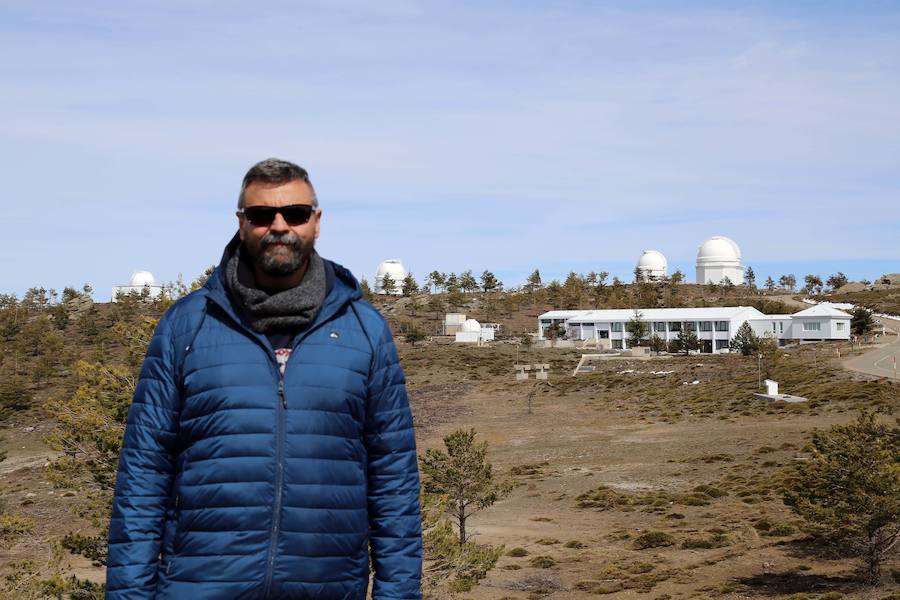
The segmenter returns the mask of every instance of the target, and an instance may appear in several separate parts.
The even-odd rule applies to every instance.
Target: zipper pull
[[[283,379],[279,379],[278,392],[282,405],[285,409],[287,408],[286,399],[284,391],[284,383]]]

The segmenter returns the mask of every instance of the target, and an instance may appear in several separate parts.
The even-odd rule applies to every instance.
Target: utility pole
[[[758,355],[758,391],[762,391],[761,369],[761,363],[762,355],[760,352]]]

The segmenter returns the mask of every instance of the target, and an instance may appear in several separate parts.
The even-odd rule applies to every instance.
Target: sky
[[[520,284],[536,267],[546,280],[575,272],[606,271],[627,280],[644,249],[660,250],[692,280],[697,247],[713,234],[732,237],[761,281],[768,275],[844,272],[854,280],[900,271],[900,3],[856,1],[691,2],[686,0],[601,2],[339,0],[247,2],[16,2],[0,0],[0,177],[3,183],[0,293],[91,284],[101,300],[138,270],[149,270],[159,281],[192,280],[217,259],[236,230],[235,206],[241,179],[252,163],[275,155],[308,168],[324,212],[318,251],[371,281],[380,260],[399,257],[420,281],[431,271],[493,270],[508,286]]]

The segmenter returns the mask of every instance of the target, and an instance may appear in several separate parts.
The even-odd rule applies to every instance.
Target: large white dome
[[[646,277],[653,278],[664,278],[667,274],[667,260],[661,252],[654,250],[644,250],[637,263],[637,267]]]
[[[129,285],[138,287],[151,286],[151,287],[156,285],[154,276],[150,272],[144,271],[138,271],[133,273]]]
[[[729,238],[722,236],[713,236],[700,245],[697,256],[698,263],[703,262],[735,261],[739,262],[741,258],[741,252],[736,242]]]
[[[467,319],[462,325],[462,332],[481,332],[481,325],[477,320],[473,319]]]
[[[744,278],[743,268],[741,264],[741,252],[736,242],[729,238],[722,236],[713,236],[700,245],[697,256],[696,265],[696,280],[698,284],[714,283],[719,284],[728,281],[736,285],[742,283]]]
[[[388,292],[383,290],[382,285],[385,275],[389,275],[396,285],[392,293],[396,294],[400,294],[403,280],[405,279],[408,273],[401,260],[397,259],[388,259],[381,262],[376,270],[374,283],[375,293],[383,294]]]

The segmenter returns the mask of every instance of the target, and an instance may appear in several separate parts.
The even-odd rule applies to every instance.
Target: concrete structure
[[[462,330],[463,323],[466,321],[466,315],[459,313],[445,313],[444,328],[444,335],[453,335]]]
[[[702,243],[698,250],[696,265],[696,283],[701,284],[712,283],[719,284],[727,277],[734,285],[743,284],[744,272],[741,262],[741,252],[735,241],[723,236],[715,236]]]
[[[651,281],[663,279],[667,277],[667,260],[663,254],[655,250],[644,250],[637,263],[636,268],[641,272],[645,279]]]
[[[850,340],[850,315],[829,307],[814,307],[792,315],[766,315],[752,307],[731,307],[677,308],[640,309],[640,319],[648,324],[649,336],[656,335],[668,343],[677,339],[683,329],[692,328],[703,344],[702,352],[728,352],[731,340],[744,322],[748,323],[757,335],[772,337],[782,345],[789,341],[808,342],[827,340]],[[545,312],[538,317],[538,340],[544,340],[546,329],[552,326],[563,326],[566,340],[595,340],[599,348],[627,349],[631,346],[626,326],[636,313],[629,309],[608,310],[566,310]]]
[[[402,290],[403,280],[407,277],[408,273],[401,260],[397,259],[387,259],[379,264],[375,274],[373,290],[375,294],[392,295],[402,295]],[[394,289],[389,292],[384,290],[383,285],[385,275],[389,275],[394,283]]]
[[[144,295],[146,293],[148,298],[153,299],[157,298],[162,295],[163,291],[162,286],[157,284],[153,275],[147,271],[137,271],[132,274],[130,282],[126,285],[113,286],[111,297],[112,302],[118,302],[117,298],[120,294],[125,295],[133,293]]]

